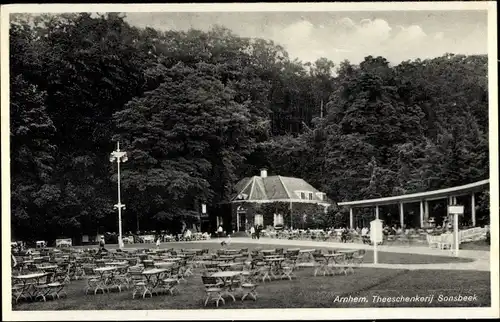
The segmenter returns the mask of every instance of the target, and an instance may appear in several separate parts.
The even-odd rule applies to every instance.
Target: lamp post
[[[120,250],[123,248],[122,231],[122,223],[121,214],[122,208],[125,208],[125,205],[121,203],[120,184],[120,163],[128,160],[126,152],[120,150],[119,142],[117,142],[117,150],[112,152],[110,155],[110,162],[117,162],[118,176],[117,174],[118,196],[118,203],[113,206],[118,209],[118,214],[119,236],[118,240]]]

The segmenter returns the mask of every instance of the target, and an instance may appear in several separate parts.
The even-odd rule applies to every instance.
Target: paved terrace
[[[473,262],[465,263],[451,263],[429,264],[380,264],[366,263],[362,264],[363,267],[401,269],[409,269],[413,270],[422,269],[462,270],[490,271],[490,251],[470,250],[460,250],[459,257],[473,259]],[[231,244],[245,243],[250,244],[273,245],[281,245],[287,247],[315,248],[319,247],[328,248],[337,248],[360,249],[373,250],[373,246],[365,244],[351,243],[326,242],[306,240],[299,240],[277,239],[264,237],[258,240],[245,237],[237,237],[231,239]],[[381,245],[377,247],[378,251],[383,252],[414,254],[454,257],[450,250],[442,250],[419,246],[391,246]],[[213,238],[209,240],[197,241],[192,241],[192,243],[219,243],[226,238]]]

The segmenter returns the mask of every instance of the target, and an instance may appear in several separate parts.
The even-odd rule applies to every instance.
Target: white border
[[[8,44],[9,14],[23,12],[29,13],[42,12],[153,12],[168,11],[189,12],[274,11],[342,11],[441,10],[445,11],[458,10],[488,10],[489,97],[490,101],[489,118],[491,221],[491,308],[384,308],[328,309],[265,309],[243,310],[187,310],[129,311],[57,311],[13,312],[10,305],[10,288],[2,287],[2,312],[5,320],[125,320],[134,319],[153,320],[232,319],[236,320],[247,319],[264,319],[268,320],[287,319],[345,319],[432,318],[485,318],[498,317],[500,304],[498,293],[499,278],[498,273],[498,249],[499,201],[495,197],[499,195],[498,184],[498,156],[497,45],[497,31],[496,2],[492,1],[468,2],[402,2],[324,3],[272,3],[206,4],[56,4],[10,5],[2,6],[1,17],[1,105],[2,201],[2,271],[8,284],[11,272],[10,265],[10,208],[9,113],[9,75],[8,66],[9,48]]]

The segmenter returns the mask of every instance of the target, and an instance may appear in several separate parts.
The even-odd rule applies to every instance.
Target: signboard
[[[464,206],[460,206],[454,205],[456,206],[448,206],[448,210],[449,214],[454,214],[463,215],[464,211]]]
[[[378,244],[383,242],[383,232],[382,221],[377,219],[370,222],[370,238],[371,242],[375,244],[375,239]]]

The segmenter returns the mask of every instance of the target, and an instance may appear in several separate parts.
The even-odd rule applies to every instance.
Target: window
[[[313,200],[313,193],[309,193],[309,200]]]
[[[318,193],[317,194],[319,200],[324,200],[324,193],[320,193],[322,192]]]
[[[256,214],[254,218],[254,225],[261,226],[263,226],[263,215],[257,214]]]
[[[282,214],[274,214],[274,226],[283,226],[284,221],[283,216]]]
[[[307,199],[305,198],[305,194],[306,193],[302,192],[300,194],[301,197],[299,198],[303,199]]]

